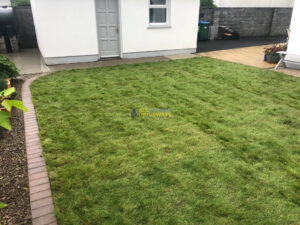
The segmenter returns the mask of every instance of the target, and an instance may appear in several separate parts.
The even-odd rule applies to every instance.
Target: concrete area
[[[49,66],[51,72],[59,71],[64,70],[81,69],[92,68],[108,66],[113,66],[127,64],[143,63],[148,62],[153,62],[166,61],[171,60],[171,57],[168,57],[163,56],[159,57],[153,57],[145,58],[129,59],[111,58],[105,59],[95,62],[83,63],[69,64],[57,65]],[[189,56],[193,57],[195,56],[191,55]]]
[[[285,68],[280,68],[276,71],[281,72],[282,72],[286,74],[298,77],[300,77],[300,70]]]
[[[50,68],[47,67],[44,62],[43,58],[42,58],[38,49],[24,49],[17,53],[4,54],[7,56],[15,63],[21,75],[30,74],[34,74],[47,73],[51,72]]]
[[[99,67],[108,66],[112,66],[126,64],[130,64],[150,62],[155,62],[172,60],[179,59],[197,57],[193,54],[186,54],[176,55],[157,57],[153,57],[133,59],[107,58],[109,59],[101,60],[96,62],[84,63],[68,64],[51,66],[47,66],[44,61],[38,49],[27,49],[17,53],[6,54],[16,65],[21,75],[40,74],[54,72],[63,70],[82,69]]]

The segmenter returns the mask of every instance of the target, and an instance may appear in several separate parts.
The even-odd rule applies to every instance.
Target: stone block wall
[[[231,28],[239,33],[241,37],[250,37],[273,36],[278,36],[287,35],[286,28],[289,28],[292,12],[292,8],[212,8],[201,8],[200,11],[199,21],[208,21],[216,27],[221,26],[227,26]]]
[[[278,8],[274,10],[274,15],[272,23],[272,26],[270,34],[272,36],[278,36],[284,34],[282,33],[286,34],[286,30],[289,26],[291,21],[292,11],[292,9],[290,8]]]

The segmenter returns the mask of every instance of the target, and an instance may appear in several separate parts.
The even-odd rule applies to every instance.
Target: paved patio
[[[251,66],[267,69],[271,69],[275,67],[275,65],[273,64],[268,63],[264,61],[264,49],[270,46],[271,45],[265,45],[261,46],[258,46],[241,48],[225,50],[212,51],[208,52],[198,53],[198,55],[210,57],[227,61],[234,62]]]
[[[273,70],[276,64],[271,64],[267,62],[264,61],[264,52],[265,48],[272,46],[270,45],[264,45],[260,46],[257,46],[241,48],[225,50],[211,51],[207,52],[197,53],[197,55],[201,56],[205,56],[218,59],[236,63],[247,65],[264,69],[268,69]],[[278,71],[281,72],[294,76],[300,77],[300,70],[286,69],[281,67]]]

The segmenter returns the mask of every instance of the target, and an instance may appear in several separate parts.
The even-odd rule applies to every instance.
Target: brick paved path
[[[32,101],[32,98],[30,90],[30,85],[33,81],[41,76],[41,75],[25,81],[22,87],[22,98],[25,106],[28,108],[29,112],[24,113],[25,132],[26,150],[27,152],[28,170],[31,208],[32,220],[33,225],[56,225],[57,223],[56,218],[53,211],[54,209],[52,197],[48,175],[44,158],[42,152],[42,148],[40,144],[39,135],[38,137],[39,131],[34,108]]]

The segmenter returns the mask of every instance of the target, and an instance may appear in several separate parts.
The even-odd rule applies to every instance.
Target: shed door
[[[98,31],[98,39],[99,45],[100,57],[115,57],[119,56],[119,36],[118,13],[118,0],[96,0],[97,27]]]

